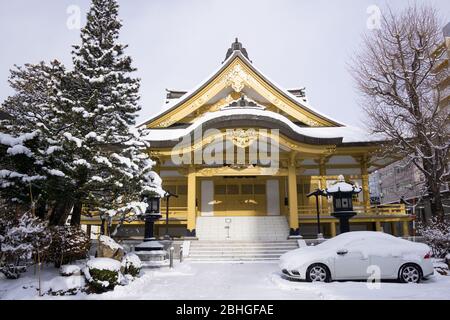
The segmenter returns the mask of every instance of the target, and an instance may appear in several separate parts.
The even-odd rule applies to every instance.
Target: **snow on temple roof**
[[[205,114],[187,128],[179,129],[147,129],[148,135],[144,138],[149,141],[160,141],[177,140],[187,135],[207,122],[211,120],[223,117],[237,115],[244,115],[266,117],[281,121],[294,131],[302,135],[314,138],[343,138],[343,143],[362,142],[371,142],[382,141],[383,139],[370,134],[359,128],[351,126],[333,127],[301,127],[295,124],[286,117],[280,114],[271,111],[243,107],[239,108],[225,108],[218,111]]]
[[[296,96],[292,93],[285,89],[274,81],[270,79],[254,66],[250,60],[246,58],[240,50],[235,50],[223,63],[222,65],[195,87],[178,98],[168,99],[166,104],[162,110],[158,112],[151,118],[139,124],[138,127],[146,125],[149,123],[171,111],[195,95],[224,70],[234,59],[238,57],[259,76],[275,88],[287,98],[302,108],[321,118],[334,122],[338,126],[344,126],[345,124],[321,113],[310,105],[305,98],[301,98]],[[183,90],[178,93],[184,92]]]

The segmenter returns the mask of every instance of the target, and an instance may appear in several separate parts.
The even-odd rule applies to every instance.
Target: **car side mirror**
[[[348,250],[346,249],[338,249],[336,253],[339,255],[346,255],[348,252]]]

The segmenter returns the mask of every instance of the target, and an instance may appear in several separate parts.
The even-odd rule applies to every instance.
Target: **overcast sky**
[[[359,46],[362,33],[371,31],[366,27],[370,14],[366,12],[370,6],[376,5],[382,10],[386,8],[386,1],[366,0],[314,1],[284,0],[182,0],[177,1],[161,0],[119,0],[121,17],[124,24],[121,34],[121,42],[129,44],[128,54],[132,56],[138,77],[142,78],[140,122],[164,108],[165,88],[189,90],[220,66],[231,43],[236,36],[245,46],[253,63],[270,78],[286,88],[306,87],[309,100],[314,108],[336,119],[349,124],[360,125],[364,115],[357,103],[357,95],[347,67],[350,59]],[[79,43],[79,30],[67,28],[67,21],[70,16],[67,11],[73,4],[81,9],[83,25],[90,0],[0,0],[0,102],[12,93],[7,82],[10,68],[15,64],[33,63],[57,58],[71,68],[70,45]],[[450,0],[424,1],[416,1],[435,4],[445,21],[450,21]],[[407,6],[412,1],[396,0],[388,3],[396,10]]]

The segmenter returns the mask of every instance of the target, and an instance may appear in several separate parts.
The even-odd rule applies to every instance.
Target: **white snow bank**
[[[107,258],[93,258],[88,261],[86,265],[90,269],[106,270],[119,272],[121,268],[121,262],[118,261],[113,259]]]

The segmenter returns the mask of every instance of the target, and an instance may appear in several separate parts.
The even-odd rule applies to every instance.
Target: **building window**
[[[249,195],[253,194],[253,185],[249,184],[243,184],[241,187],[241,193],[245,195]]]
[[[215,194],[221,195],[225,195],[226,193],[226,185],[215,185]]]
[[[254,187],[254,194],[257,195],[265,195],[266,193],[266,185],[262,184],[255,184]]]
[[[239,194],[239,186],[237,185],[227,185],[227,194],[230,195],[235,195]]]

